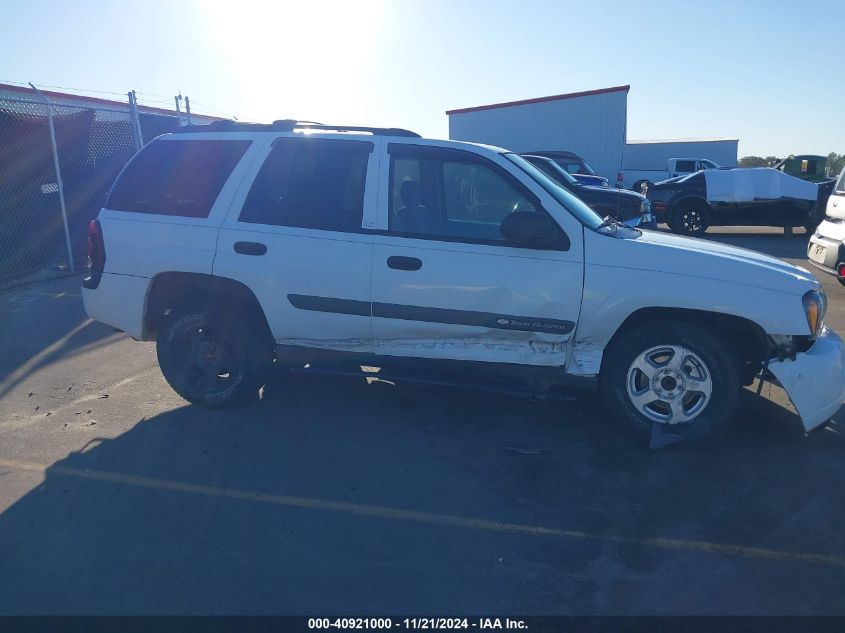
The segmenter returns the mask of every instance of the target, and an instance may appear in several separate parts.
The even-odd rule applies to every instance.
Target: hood
[[[571,188],[572,193],[589,204],[593,202],[600,203],[604,207],[611,208],[615,208],[618,204],[621,210],[625,210],[631,212],[639,213],[644,196],[629,190],[605,187],[601,187],[581,184],[583,185]]]
[[[585,184],[598,187],[603,189],[608,180],[605,178],[597,175],[583,174],[570,174],[577,180]]]
[[[809,271],[761,253],[716,242],[655,231],[644,231],[642,235],[618,241],[625,242],[624,249],[632,251],[626,255],[625,264],[630,267],[712,279],[758,287],[789,293],[802,294],[811,289],[819,288],[820,284]]]

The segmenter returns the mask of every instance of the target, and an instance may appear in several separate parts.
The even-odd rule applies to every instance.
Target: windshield
[[[686,182],[691,180],[703,172],[699,171],[698,171],[679,178],[677,180],[671,179],[669,180],[673,180],[676,182]]]
[[[585,162],[578,162],[571,159],[552,159],[560,166],[570,174],[585,175],[596,175],[595,171]]]
[[[576,197],[557,184],[536,167],[518,155],[511,153],[507,153],[503,155],[525,172],[572,214],[588,227],[595,230],[602,224],[602,218]]]
[[[527,158],[525,160],[547,175],[551,180],[559,184],[567,183],[576,186],[584,186],[557,163],[552,160],[543,158],[534,160]]]
[[[835,186],[835,191],[838,193],[845,193],[845,169],[844,167]]]

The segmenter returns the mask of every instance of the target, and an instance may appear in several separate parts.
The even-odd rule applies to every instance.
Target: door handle
[[[234,244],[234,251],[239,254],[259,256],[265,254],[267,251],[267,247],[264,243],[250,242],[245,242],[241,241]]]
[[[422,262],[420,259],[412,257],[396,256],[390,256],[387,260],[388,267],[399,270],[415,271],[420,269],[422,266]]]

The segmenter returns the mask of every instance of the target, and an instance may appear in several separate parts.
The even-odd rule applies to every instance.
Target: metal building
[[[668,160],[672,158],[703,158],[708,159],[723,167],[737,167],[738,139],[716,138],[712,139],[671,139],[649,140],[631,140],[627,141],[622,162],[623,169],[648,170],[665,169]]]
[[[564,150],[574,152],[586,160],[598,174],[607,178],[613,184],[620,169],[665,169],[668,158],[705,158],[723,166],[736,166],[738,139],[691,139],[648,141],[627,141],[627,97],[630,85],[614,87],[447,111],[450,139],[487,143],[520,152],[547,150]]]
[[[520,152],[539,150],[565,150],[574,152],[586,160],[598,174],[608,177],[614,176],[621,163],[626,138],[627,96],[630,86],[621,86],[447,111],[450,139],[487,143]]]

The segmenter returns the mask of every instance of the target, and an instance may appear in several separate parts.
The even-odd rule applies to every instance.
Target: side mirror
[[[541,248],[554,246],[559,244],[563,247],[569,248],[569,241],[563,232],[546,213],[534,211],[522,211],[516,210],[505,217],[501,225],[501,232],[505,240],[518,246]]]

